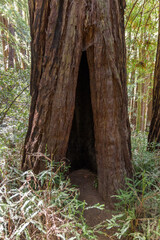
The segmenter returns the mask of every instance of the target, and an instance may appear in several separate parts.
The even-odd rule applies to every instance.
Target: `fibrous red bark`
[[[152,118],[149,131],[148,140],[149,146],[148,146],[151,150],[156,146],[154,145],[160,143],[160,12],[159,14],[159,30],[158,41],[157,52],[155,68],[154,77],[153,95],[152,112]],[[159,147],[158,144],[156,147],[160,148]]]
[[[75,154],[73,150],[76,146],[78,154],[81,150],[88,153],[85,161],[91,161],[91,169],[97,170],[99,191],[102,196],[106,200],[115,193],[117,189],[123,185],[125,176],[131,176],[132,171],[131,162],[130,132],[127,108],[126,71],[124,28],[123,16],[124,12],[124,1],[120,0],[73,0],[63,0],[59,1],[55,0],[29,0],[30,13],[32,62],[31,79],[31,92],[32,98],[28,131],[26,137],[22,167],[24,169],[32,168],[36,171],[40,171],[44,167],[41,159],[28,155],[40,152],[44,153],[47,148],[47,153],[54,154],[55,161],[58,161],[67,155],[72,157],[73,163]],[[82,122],[83,118],[82,114],[86,120],[87,129]]]

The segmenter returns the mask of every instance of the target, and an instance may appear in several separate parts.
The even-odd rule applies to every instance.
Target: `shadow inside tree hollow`
[[[79,74],[78,76],[76,94],[74,115],[70,137],[68,146],[67,157],[71,162],[71,171],[79,169],[84,168],[88,169],[96,173],[97,171],[97,167],[95,151],[95,146],[94,127],[92,107],[91,101],[90,82],[89,69],[85,50],[82,54],[79,70]]]

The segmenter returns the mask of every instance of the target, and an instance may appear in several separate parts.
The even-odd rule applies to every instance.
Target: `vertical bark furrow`
[[[60,0],[62,1],[59,1],[59,5],[58,16],[56,24],[54,36],[50,51],[54,50],[52,49],[57,49],[58,47],[58,45],[61,33],[62,26],[63,12],[64,0]]]
[[[49,6],[50,0],[46,0],[48,1],[43,1],[40,3],[33,5],[33,3],[30,4],[34,9],[35,7],[34,14],[31,19],[32,24],[31,25],[31,48],[32,52],[31,73],[31,86],[30,84],[31,91],[31,95],[35,93],[33,92],[38,89],[38,85],[41,77],[42,71],[42,65],[45,47],[46,29],[47,29],[48,21]],[[33,12],[32,8],[30,11]]]

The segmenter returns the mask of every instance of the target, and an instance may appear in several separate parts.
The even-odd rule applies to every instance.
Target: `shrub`
[[[65,172],[68,170],[64,162],[59,163],[59,164],[52,161],[45,170],[37,175],[31,171],[21,172],[16,168],[9,165],[5,172],[1,171],[0,198],[0,238],[5,240],[14,239],[28,239],[43,239],[47,240],[54,239],[96,239],[95,233],[100,231],[102,225],[95,226],[94,228],[89,228],[86,224],[83,215],[84,210],[87,209],[85,202],[78,201],[79,190],[71,186],[70,180],[64,177]],[[101,209],[103,206],[93,206]]]
[[[108,220],[108,228],[116,227],[117,231],[114,235],[118,237],[118,239],[128,239],[151,240],[160,240],[160,186],[159,182],[160,176],[160,160],[158,151],[152,152],[147,152],[147,137],[145,133],[134,133],[132,137],[132,146],[133,160],[134,174],[133,179],[126,179],[126,186],[127,186],[125,190],[119,190],[116,198],[119,200],[116,206],[118,210],[122,214],[114,215],[111,220]]]

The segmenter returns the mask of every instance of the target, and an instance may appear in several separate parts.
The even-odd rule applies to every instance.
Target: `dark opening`
[[[84,168],[88,169],[94,172],[97,172],[97,168],[95,150],[94,126],[93,119],[90,90],[90,86],[89,69],[87,59],[86,52],[83,52],[79,69],[79,73],[78,78],[76,93],[75,108],[73,121],[70,136],[67,154],[67,158],[71,161],[71,171],[79,169]]]

